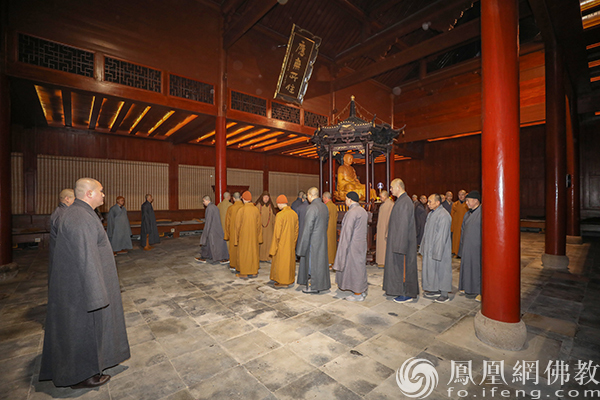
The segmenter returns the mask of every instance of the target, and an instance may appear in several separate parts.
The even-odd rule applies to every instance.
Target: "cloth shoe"
[[[439,297],[441,294],[441,292],[439,291],[434,291],[436,292],[430,291],[424,291],[423,297],[431,299]]]
[[[352,294],[346,297],[345,296],[345,300],[353,302],[360,302],[364,301],[366,296],[362,295],[364,294],[362,293],[358,295]]]
[[[444,303],[449,301],[450,300],[448,296],[440,296],[434,300],[437,303]]]
[[[416,299],[411,297],[401,295],[394,298],[393,301],[399,303],[406,303],[416,301]]]
[[[200,263],[206,263],[207,261],[207,260],[200,257],[195,257],[195,260]]]
[[[75,385],[70,386],[72,389],[89,388],[93,388],[98,387],[106,383],[110,380],[111,376],[109,375],[97,374]]]

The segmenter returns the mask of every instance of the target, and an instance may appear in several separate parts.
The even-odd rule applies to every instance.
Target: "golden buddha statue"
[[[352,166],[354,158],[351,154],[345,154],[343,158],[343,164],[338,168],[337,177],[337,189],[334,194],[334,195],[337,200],[344,201],[348,192],[355,191],[359,196],[360,200],[365,200],[365,185],[360,183],[355,170]]]

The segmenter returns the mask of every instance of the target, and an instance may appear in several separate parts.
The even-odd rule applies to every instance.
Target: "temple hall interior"
[[[400,383],[407,359],[424,359],[435,368],[435,381],[423,398],[600,398],[600,17],[600,0],[3,0],[0,7],[0,399],[48,399],[53,398],[175,400],[208,399],[415,399]],[[365,192],[359,203],[369,212],[367,265],[368,295],[361,303],[346,302],[331,270],[332,289],[316,294],[302,293],[303,284],[278,290],[269,279],[271,262],[262,262],[256,279],[239,279],[220,263],[197,263],[199,239],[205,225],[204,195],[219,205],[225,192],[250,191],[255,202],[264,191],[292,200],[312,186],[335,195],[339,231],[346,208],[337,172],[346,153],[354,156],[353,168]],[[101,181],[106,198],[98,211],[104,219],[118,196],[124,196],[134,249],[115,258],[132,358],[108,370],[110,382],[94,389],[70,389],[39,379],[48,300],[50,216],[59,203],[59,193],[85,176]],[[452,294],[444,305],[420,295],[417,302],[398,304],[382,290],[383,270],[375,261],[380,194],[396,177],[403,180],[408,195],[425,195],[479,191],[482,205],[482,301],[458,294],[461,258],[452,258]],[[140,247],[142,204],[151,193],[161,241],[149,252]],[[469,361],[469,378],[453,382],[460,361]],[[523,378],[526,361],[535,364],[539,381]],[[418,256],[419,281],[423,262]]]

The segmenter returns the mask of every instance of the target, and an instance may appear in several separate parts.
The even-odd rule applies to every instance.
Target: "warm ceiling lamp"
[[[148,131],[148,134],[150,134],[154,131],[159,127],[175,113],[175,112],[176,111],[172,110],[168,112]]]
[[[208,133],[200,137],[196,140],[196,142],[200,142],[216,134],[216,130],[213,130]],[[237,124],[236,122],[230,122],[226,124],[226,129],[227,129]]]
[[[301,137],[297,138],[275,144],[271,146],[264,148],[263,151],[268,151],[279,148],[298,143],[305,142],[310,138],[307,137]]]
[[[137,125],[151,108],[150,106],[147,106],[144,110],[138,117],[134,122],[129,131],[129,133],[131,133]],[[92,109],[93,107],[94,101],[93,103],[92,101]]]
[[[302,152],[314,148],[311,146],[307,146],[309,147],[303,147],[296,149],[289,150],[282,153],[283,154],[290,155],[294,155],[300,152]]]
[[[278,139],[274,138],[275,139],[268,140],[262,143],[261,143],[251,146],[250,147],[251,150],[258,148],[263,147],[270,144],[276,143]]]
[[[180,129],[199,116],[195,114],[191,114],[181,122],[172,128],[167,132],[166,132],[164,136],[168,137],[178,130]]]
[[[285,132],[281,131],[276,131],[263,136],[262,137],[254,138],[239,144],[238,147],[243,147],[260,142],[272,138],[281,134]],[[252,146],[253,148],[256,146]]]
[[[118,108],[109,126],[109,130],[112,130],[113,126],[114,125],[119,114],[124,105],[124,101],[120,101],[118,107]]]
[[[265,128],[254,132],[248,133],[232,140],[227,140],[226,143],[227,146],[255,137],[269,131],[271,129],[267,129]],[[244,129],[246,130],[250,129],[249,127],[248,129]]]

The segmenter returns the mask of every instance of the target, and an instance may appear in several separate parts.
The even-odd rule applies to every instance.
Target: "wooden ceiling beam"
[[[72,125],[72,105],[71,90],[66,89],[62,89],[61,92],[62,92],[63,112],[64,118],[64,122],[66,127],[71,127]]]
[[[389,57],[384,60],[344,76],[333,81],[333,89],[337,91],[357,84],[391,70],[405,65],[431,55],[445,51],[462,44],[478,39],[480,35],[480,20],[476,19],[462,25],[446,33],[439,35]]]
[[[578,99],[578,103],[577,108],[579,114],[594,113],[600,110],[600,91],[597,90],[584,96],[580,96]]]
[[[95,130],[99,115],[100,109],[101,109],[104,98],[103,96],[96,95],[92,107],[89,124],[88,128],[91,130]]]
[[[423,22],[433,20],[435,20],[438,16],[445,15],[458,9],[470,7],[474,0],[438,0],[438,1],[424,8],[384,30],[370,37],[361,43],[347,49],[343,51],[336,56],[335,61],[338,65],[345,65],[348,61],[369,53],[384,45],[394,43],[396,38],[400,38],[422,27]]]
[[[246,6],[246,11],[234,22],[227,28],[223,34],[223,45],[224,49],[228,49],[273,8],[277,4],[277,0],[249,0]]]
[[[111,134],[117,131],[122,123],[133,104],[133,102],[129,101],[125,101],[125,102],[113,124],[110,130]]]
[[[215,129],[216,123],[216,119],[213,117],[207,117],[203,119],[200,117],[198,117],[183,128],[172,135],[166,140],[176,145],[186,143],[201,136],[205,133]]]

